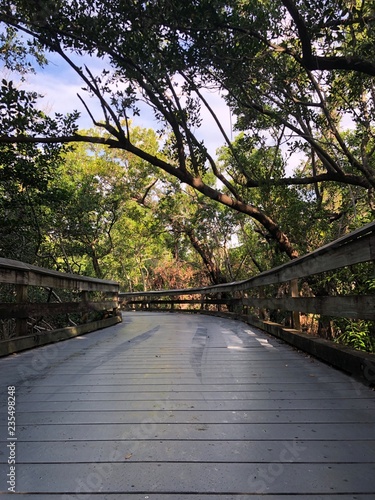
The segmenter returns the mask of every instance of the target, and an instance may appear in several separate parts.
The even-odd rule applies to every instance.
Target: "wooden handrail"
[[[272,269],[245,280],[217,285],[196,288],[164,290],[141,292],[120,292],[122,299],[145,296],[175,296],[197,294],[206,294],[241,291],[257,287],[285,282],[310,276],[319,273],[337,269],[358,263],[370,261],[375,259],[375,222],[373,222],[312,252]]]
[[[177,310],[181,306],[185,312],[200,312],[240,319],[285,341],[297,348],[369,383],[375,386],[375,355],[340,345],[328,339],[301,332],[301,313],[317,315],[321,318],[327,317],[375,320],[375,294],[330,296],[301,296],[298,289],[298,281],[323,272],[332,271],[357,264],[375,260],[375,221],[353,232],[304,256],[245,280],[220,285],[197,288],[126,293],[119,293],[120,302],[124,308],[154,310]],[[289,324],[281,324],[270,320],[267,310],[282,311],[289,317]],[[288,287],[283,285],[285,296],[280,298],[273,293],[267,295],[267,285],[280,285],[288,282]]]
[[[60,272],[35,266],[18,261],[0,258],[0,283],[12,286],[15,301],[5,302],[0,303],[0,319],[15,319],[15,334],[12,338],[0,340],[0,355],[45,343],[30,327],[30,318],[52,316],[60,314],[79,314],[82,320],[76,328],[67,328],[66,335],[71,336],[84,331],[91,331],[87,320],[89,313],[94,311],[104,318],[93,321],[92,329],[96,329],[121,320],[118,310],[118,300],[119,284],[116,282]],[[30,286],[52,290],[61,290],[74,292],[74,300],[69,299],[64,302],[51,302],[47,300],[43,302],[31,302]],[[41,334],[46,340],[53,341],[53,332]],[[30,335],[35,340],[17,341],[21,338]],[[93,292],[102,296],[93,300],[89,295]],[[58,340],[64,337],[65,333],[59,330]],[[14,346],[15,343],[21,347]]]
[[[18,261],[8,259],[0,258],[0,283],[17,284],[22,284],[32,286],[39,286],[81,291],[99,291],[118,292],[119,286],[117,282],[113,281],[105,280],[78,275],[65,273],[35,266]]]
[[[213,296],[229,295],[227,300],[228,304],[240,306],[251,306],[264,309],[271,308],[289,311],[319,314],[350,318],[375,320],[374,295],[325,297],[298,297],[297,280],[324,272],[331,271],[356,264],[375,260],[375,221],[359,229],[320,248],[315,251],[267,271],[245,280],[217,285],[198,288],[119,293],[119,297],[125,305],[129,306],[136,303],[150,306],[158,304],[158,299],[165,297],[164,304],[173,303],[174,308],[180,301],[175,297],[193,296],[197,297],[196,302],[203,302],[197,298],[210,296],[210,304],[214,302]],[[279,284],[289,282],[293,291],[292,295],[284,298],[263,298],[261,292],[257,298],[247,298],[243,294],[253,289],[261,289],[265,286]],[[294,313],[295,328],[297,328],[298,318]],[[239,296],[235,298],[236,292],[242,292]]]

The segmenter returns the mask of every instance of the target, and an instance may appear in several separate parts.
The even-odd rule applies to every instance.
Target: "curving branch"
[[[318,56],[313,53],[310,34],[305,22],[293,0],[281,0],[281,1],[288,11],[294,22],[298,32],[298,36],[301,43],[302,51],[302,59],[301,61],[305,68],[309,70],[328,70],[326,71],[338,70],[353,71],[363,73],[371,76],[375,76],[375,64],[371,61],[355,56]]]
[[[319,174],[306,177],[288,177],[277,179],[267,179],[263,181],[250,180],[246,183],[246,187],[251,188],[256,188],[264,185],[275,186],[292,186],[314,184],[322,182],[335,182],[350,185],[359,186],[368,189],[372,187],[365,177],[349,174],[338,174],[334,172],[328,172],[330,173]]]
[[[285,252],[292,259],[297,257],[298,253],[294,248],[287,235],[282,231],[274,220],[261,210],[254,206],[239,200],[210,186],[203,181],[201,177],[195,177],[187,171],[184,171],[162,159],[152,155],[132,144],[129,140],[124,137],[121,141],[108,138],[99,137],[83,136],[79,134],[75,134],[71,136],[57,137],[38,137],[18,136],[8,137],[0,136],[0,144],[25,143],[41,143],[48,144],[81,142],[102,144],[112,148],[122,149],[134,154],[138,157],[161,169],[167,173],[173,176],[183,183],[188,184],[196,190],[209,198],[238,212],[249,216],[260,223],[277,243],[281,251]]]

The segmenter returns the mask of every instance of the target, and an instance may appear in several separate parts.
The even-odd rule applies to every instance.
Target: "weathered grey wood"
[[[20,284],[15,285],[16,291],[16,298],[17,304],[15,304],[16,307],[27,301],[28,293],[28,289],[26,285]],[[16,321],[16,336],[27,335],[27,316],[19,316]],[[9,303],[7,306],[9,307]],[[14,316],[9,316],[12,317]]]
[[[17,490],[27,500],[59,498],[73,500],[95,498],[107,499],[210,500],[312,499],[317,500],[370,500],[375,494],[375,394],[367,387],[244,323],[206,316],[143,312],[125,314],[123,323],[106,330],[33,350],[0,360],[0,387],[16,385],[17,403]],[[1,397],[0,412],[0,491],[6,492],[4,481],[7,466],[6,440],[4,436],[6,411],[5,400]]]
[[[91,331],[96,324],[101,329],[103,324],[99,322],[88,323],[87,319],[89,311],[95,311],[110,312],[114,319],[110,324],[117,323],[119,319],[116,315],[118,306],[118,294],[119,284],[112,281],[103,280],[62,273],[34,266],[17,261],[0,258],[0,283],[14,284],[16,292],[16,303],[0,303],[0,319],[9,319],[14,318],[16,322],[16,338],[0,342],[0,356],[2,356],[48,343],[57,341]],[[42,317],[50,315],[65,314],[70,313],[84,313],[83,324],[87,322],[89,326],[79,325],[75,329],[69,328],[53,332],[48,331],[42,334],[36,333],[28,336],[28,318],[37,316]],[[81,291],[83,298],[80,302],[50,303],[49,301],[42,303],[34,303],[28,302],[28,286],[34,286]],[[88,293],[94,291],[100,291],[106,296],[110,295],[110,300],[98,300],[94,302],[90,300]]]
[[[233,409],[233,411],[240,411],[248,409],[254,411],[270,408],[283,409],[300,407],[309,408],[313,407],[317,400],[321,401],[325,408],[332,408],[330,401],[330,391],[305,391],[298,394],[294,391],[286,391],[280,392],[278,400],[268,401],[271,390],[252,392],[222,392],[215,394],[209,392],[179,391],[173,391],[173,398],[163,405],[161,409],[168,410],[193,407],[202,410],[215,408],[226,409]],[[154,410],[160,409],[160,402],[163,398],[165,391],[140,392],[134,391],[128,393],[121,399],[117,399],[115,394],[110,398],[91,397],[86,399],[82,395],[77,401],[75,396],[62,397],[53,403],[53,411],[66,411],[68,401],[69,411],[82,411],[86,412],[103,411],[121,411],[131,408],[150,409],[151,406]],[[51,410],[51,402],[27,402],[28,411],[39,411],[43,412]],[[338,404],[340,408],[345,407],[344,403],[345,399],[356,399],[356,390],[354,389],[342,395]],[[368,402],[358,401],[359,406],[363,409],[368,407]],[[306,393],[314,403],[306,402]],[[20,406],[24,410],[25,406]]]
[[[323,314],[321,315],[360,319],[375,320],[375,295],[357,295],[355,296],[333,296],[311,297],[293,297],[259,299],[255,298],[246,299],[242,299],[242,303],[250,306],[267,308],[272,309],[280,309],[290,311],[297,311],[306,313]]]
[[[355,296],[332,296],[308,297],[259,298],[231,299],[218,299],[204,300],[203,303],[208,305],[223,304],[238,304],[250,306],[256,308],[270,309],[291,311],[307,313],[321,314],[327,316],[332,316],[358,319],[375,320],[375,295],[357,295]],[[202,300],[185,299],[170,301],[172,300],[153,299],[155,300],[147,300],[147,304],[152,305],[170,306],[172,304],[201,304]],[[129,303],[136,305],[144,303],[142,299],[138,300],[133,300]],[[295,320],[300,319],[297,313]],[[298,330],[298,323],[294,328]]]
[[[19,337],[3,341],[0,341],[0,357],[15,353],[47,344],[54,343],[75,337],[117,324],[122,320],[118,315],[101,320],[99,320],[72,327],[69,327],[57,330]],[[19,371],[23,371],[21,367]],[[25,367],[25,373],[27,370]]]
[[[81,400],[77,401],[68,395],[53,403],[53,411],[60,412],[66,411],[66,401],[74,402],[70,411],[82,412],[88,415],[93,412],[109,412],[118,411],[122,412],[135,410],[144,411],[153,411],[157,408],[170,411],[193,407],[198,410],[207,410],[208,406],[212,404],[212,408],[217,408],[235,411],[248,411],[297,409],[314,410],[316,406],[316,401],[319,400],[319,407],[323,410],[339,409],[344,410],[365,410],[372,406],[367,399],[357,398],[355,391],[345,397],[332,401],[327,393],[318,392],[315,398],[308,399],[298,398],[293,399],[293,393],[281,394],[279,399],[268,399],[270,390],[257,398],[225,399],[208,400],[194,398],[194,395],[180,393],[172,400],[168,400],[168,406],[159,405],[166,391],[158,393],[153,392],[148,394],[142,393],[143,399],[123,396],[124,399],[115,400],[116,394],[112,395],[110,400],[98,397],[85,398],[81,395]],[[38,403],[37,407],[29,403],[21,404],[20,408],[39,411],[42,413],[51,411],[51,402],[43,401]],[[371,407],[374,412],[375,407]]]
[[[28,303],[18,304],[0,303],[0,317],[5,318],[25,318],[36,315],[44,315],[44,316],[56,314],[76,313],[90,310],[97,311],[111,310],[117,306],[117,301],[95,301],[97,302],[88,301],[84,302],[74,302],[52,303]]]
[[[162,305],[169,305],[167,306],[178,304],[198,304],[200,305],[205,304],[209,305],[226,304],[232,300],[230,299],[204,299],[200,298],[194,299],[156,299],[146,298],[148,299],[143,298],[143,299],[133,299],[126,303],[130,304],[137,305],[146,303],[151,305],[155,304]],[[232,301],[235,302],[235,300]]]
[[[277,462],[285,447],[285,441],[263,440],[265,441],[231,440],[229,448],[226,441],[191,440],[187,441],[172,440],[167,443],[159,440],[149,441],[137,441],[137,452],[130,457],[132,462],[162,462],[166,460],[177,462],[219,463],[227,463],[229,458],[231,463],[264,463]],[[124,448],[124,455],[119,454],[113,455],[113,462],[118,463],[124,462],[126,451],[134,446],[134,441],[110,441],[91,440],[80,442],[79,448],[75,441],[64,441],[53,447],[47,447],[41,442],[18,442],[18,453],[27,458],[27,463],[70,463],[91,462],[93,455],[97,457],[95,463],[105,463],[112,450],[118,448]],[[322,450],[326,442],[317,440],[315,441],[297,441],[294,446],[304,448],[305,461],[312,463],[348,463],[348,457],[351,457],[351,463],[375,463],[375,448],[371,443],[364,445],[363,441],[348,441],[343,444],[331,440],[323,455]]]
[[[300,309],[295,309],[297,310],[292,310],[292,327],[297,330],[300,330],[301,326],[300,319]],[[290,297],[295,298],[299,297],[299,290],[298,279],[292,279],[290,283]]]
[[[103,291],[114,292],[118,291],[119,286],[116,282],[108,280],[102,280],[73,274],[63,273],[35,266],[18,261],[8,259],[0,258],[0,282],[11,284],[20,284],[32,286],[41,286],[73,290],[78,290]]]
[[[177,493],[164,493],[160,494],[152,492],[152,496],[141,493],[130,493],[126,495],[126,500],[139,500],[148,497],[153,500],[192,500],[191,494]],[[264,500],[264,494],[259,495],[227,494],[224,493],[219,496],[220,500]],[[81,492],[62,496],[62,500],[93,500],[93,493],[86,493]],[[373,496],[365,494],[358,494],[354,497],[351,495],[341,494],[338,500],[369,500],[373,500]],[[124,493],[106,493],[104,494],[95,496],[105,500],[124,500]],[[217,500],[219,494],[215,493],[202,494],[194,495],[194,500]],[[49,494],[39,493],[35,495],[31,494],[26,495],[27,500],[35,500],[46,499],[50,500]],[[306,495],[289,495],[287,494],[282,496],[282,500],[306,500]],[[308,496],[308,500],[321,500],[325,499],[329,500],[330,497],[322,494],[312,494]],[[4,494],[5,500],[14,500],[13,494]]]
[[[372,412],[363,410],[356,418],[349,412],[333,409],[327,410],[323,413],[319,410],[293,410],[287,409],[279,410],[246,410],[218,409],[215,401],[204,409],[199,410],[195,409],[169,408],[159,409],[153,408],[151,418],[149,410],[127,410],[126,412],[98,410],[93,410],[89,412],[84,412],[76,410],[66,411],[38,411],[38,406],[34,405],[33,411],[18,412],[18,424],[23,426],[32,425],[60,424],[69,425],[89,425],[106,424],[110,425],[133,424],[141,418],[144,423],[153,423],[155,419],[161,421],[166,417],[169,424],[184,424],[188,425],[193,421],[215,424],[248,424],[251,412],[251,424],[264,424],[277,422],[281,424],[298,423],[310,423],[319,424],[335,422],[335,424],[346,423],[373,423],[374,418]],[[373,458],[375,463],[375,454]]]
[[[163,414],[162,422],[152,420],[151,422],[143,421],[141,414],[137,420],[127,424],[112,424],[108,425],[86,424],[61,425],[57,424],[32,425],[33,435],[29,436],[28,428],[21,428],[18,432],[18,437],[23,441],[58,442],[66,440],[67,436],[77,442],[89,440],[94,434],[98,440],[132,439],[143,437],[135,433],[134,426],[142,424],[145,429],[152,430],[152,435],[148,435],[147,439],[151,441],[158,440],[177,440],[188,441],[193,439],[220,440],[230,432],[231,440],[240,440],[244,439],[253,440],[261,439],[262,435],[265,439],[274,440],[283,439],[289,441],[306,439],[307,435],[321,441],[337,440],[350,441],[355,436],[355,440],[366,440],[375,441],[375,422],[329,423],[304,423],[294,422],[286,424],[277,422],[269,423],[250,423],[231,425],[229,430],[228,424],[204,422],[176,424],[169,420],[168,415]]]
[[[191,494],[177,493],[164,493],[160,494],[152,492],[152,496],[143,493],[127,494],[125,500],[141,500],[148,497],[153,500],[192,500]],[[194,500],[223,500],[264,500],[264,494],[258,495],[228,494],[222,493],[219,497],[217,493],[202,494],[194,495]],[[80,493],[68,494],[62,496],[62,500],[93,500],[93,493]],[[338,500],[373,500],[373,496],[365,494],[357,494],[354,498],[353,495],[341,494]],[[106,493],[101,495],[95,495],[103,500],[124,500],[124,493]],[[282,500],[306,500],[306,495],[283,494]],[[36,495],[30,494],[27,495],[27,500],[31,500],[50,499],[49,494],[44,494],[40,493]],[[308,500],[329,500],[330,497],[322,494],[309,494]],[[14,500],[10,493],[9,495],[4,495],[5,500]],[[271,496],[269,498],[275,498]]]
[[[322,248],[317,251],[290,262],[269,272],[263,273],[251,280],[252,286],[260,286],[284,282],[291,280],[310,276],[319,273],[333,270],[363,262],[372,261],[375,257],[375,234],[371,233],[364,236],[359,240],[344,244],[340,247],[336,244]]]
[[[87,491],[115,492],[125,494],[132,492],[137,492],[148,495],[156,491],[174,493],[198,491],[202,493],[235,494],[246,492],[250,494],[263,493],[278,495],[300,493],[309,494],[319,492],[324,495],[331,495],[335,488],[340,493],[363,493],[372,494],[375,471],[375,464],[309,464],[307,473],[306,464],[294,463],[277,463],[269,469],[277,471],[276,474],[269,474],[266,465],[265,470],[257,464],[247,463],[207,463],[204,468],[200,463],[143,463],[141,467],[136,463],[130,461],[123,463],[99,464],[94,463],[82,464],[19,464],[20,475],[19,486],[23,491],[26,485],[32,491],[37,490],[42,493],[72,493],[86,482]],[[369,473],[364,474],[363,467]]]

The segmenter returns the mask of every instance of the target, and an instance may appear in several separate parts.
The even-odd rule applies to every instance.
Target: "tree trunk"
[[[183,229],[188,237],[193,247],[201,257],[209,273],[211,280],[214,285],[227,282],[226,278],[213,260],[209,252],[202,243],[198,240],[193,231],[193,229]]]

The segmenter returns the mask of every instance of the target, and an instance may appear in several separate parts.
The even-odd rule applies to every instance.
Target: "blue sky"
[[[91,119],[78,97],[77,92],[83,98],[96,119],[100,121],[102,116],[100,106],[97,100],[90,98],[86,92],[82,90],[84,83],[69,65],[57,55],[48,54],[49,63],[44,69],[37,68],[37,75],[30,74],[26,76],[25,86],[45,96],[41,103],[42,109],[47,113],[66,113],[77,109],[82,114],[79,123],[81,128],[89,128],[93,126]],[[196,131],[199,139],[203,139],[210,153],[214,155],[217,148],[224,144],[224,140],[208,111],[204,111],[202,126]],[[224,101],[217,92],[206,93],[205,97],[218,115],[228,136],[231,137],[231,119],[229,110]],[[141,116],[132,118],[134,124],[147,128],[157,129],[157,124],[154,119],[151,111],[146,105],[141,108]],[[103,61],[96,59],[85,58],[85,62],[94,74],[99,74],[104,65]],[[84,64],[81,60],[79,64]]]
[[[92,120],[77,95],[78,93],[84,99],[94,117],[98,121],[102,121],[102,112],[98,100],[91,98],[82,88],[85,84],[74,71],[60,56],[51,53],[46,55],[49,63],[45,68],[37,68],[37,73],[27,75],[26,80],[22,85],[28,89],[36,91],[45,96],[39,105],[48,115],[56,112],[65,114],[77,110],[82,114],[79,123],[80,129],[87,129],[93,126]],[[198,139],[203,140],[210,154],[214,157],[218,148],[224,145],[224,139],[212,117],[207,110],[203,109],[203,122],[200,128],[195,132]],[[223,99],[218,92],[207,92],[202,92],[217,115],[229,139],[233,139],[232,122],[230,112]],[[141,109],[141,116],[131,117],[134,124],[146,128],[158,129],[158,125],[154,118],[151,109],[144,105]],[[99,75],[105,65],[104,61],[86,56],[76,61],[78,65],[87,65],[93,74]],[[287,175],[292,175],[295,166],[299,164],[304,154],[295,154],[288,160]],[[15,80],[20,77],[15,76]]]
[[[78,93],[84,99],[95,119],[102,121],[102,112],[98,101],[91,97],[82,89],[84,83],[69,65],[56,54],[48,54],[49,65],[42,69],[37,68],[37,75],[27,75],[25,84],[30,90],[34,90],[43,95],[45,99],[41,100],[41,107],[48,115],[57,112],[64,114],[76,110],[82,114],[79,122],[80,128],[87,129],[93,126],[91,119],[77,95]],[[195,131],[198,139],[203,140],[210,154],[215,158],[217,149],[224,145],[224,140],[213,119],[205,109],[203,115],[203,122],[200,128]],[[229,139],[233,139],[235,135],[232,131],[232,122],[230,112],[224,101],[217,92],[207,92],[203,94],[219,118]],[[154,118],[151,110],[145,104],[141,110],[141,115],[131,118],[134,124],[146,128],[158,129],[158,125]],[[103,61],[96,59],[91,59],[87,57],[79,65],[86,63],[93,74],[99,74],[103,68]],[[287,175],[293,175],[294,167],[298,165],[302,158],[303,154],[294,154],[292,159],[288,160]]]

